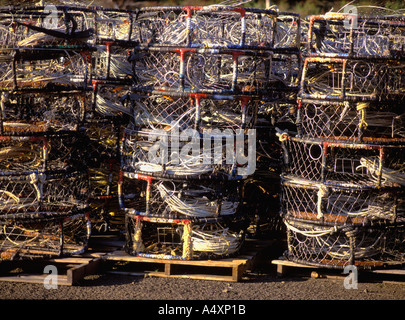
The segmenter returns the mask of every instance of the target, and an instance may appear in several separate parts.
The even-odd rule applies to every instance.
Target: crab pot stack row
[[[298,101],[297,124],[298,134],[294,136],[284,132],[279,133],[283,148],[285,168],[282,178],[282,213],[287,229],[287,259],[301,263],[334,268],[343,268],[347,265],[353,265],[359,268],[377,268],[404,263],[405,208],[404,203],[405,170],[404,166],[405,140],[403,120],[405,86],[404,67],[405,21],[400,17],[358,16],[355,20],[344,14],[328,14],[324,16],[310,16],[306,51]]]
[[[0,75],[1,105],[0,128],[0,195],[1,199],[0,218],[1,229],[0,236],[0,260],[30,259],[70,255],[80,253],[86,250],[91,228],[88,197],[89,187],[87,164],[84,146],[88,140],[82,126],[88,102],[88,95],[86,88],[89,80],[88,59],[93,49],[85,43],[73,41],[51,41],[50,36],[38,31],[35,27],[42,27],[47,16],[43,9],[17,10],[0,10],[1,35],[0,54]],[[54,23],[65,25],[63,19]]]
[[[255,144],[255,128],[258,110],[265,104],[286,94],[290,89],[290,83],[275,73],[285,74],[282,69],[288,62],[295,66],[299,57],[290,52],[287,41],[296,41],[293,36],[281,38],[281,26],[287,34],[290,23],[282,26],[277,13],[271,10],[225,7],[154,7],[140,9],[132,32],[139,35],[138,43],[129,59],[132,65],[134,85],[125,99],[125,105],[130,109],[131,121],[125,129],[121,146],[121,175],[119,183],[121,207],[126,213],[126,229],[127,233],[126,250],[129,254],[170,259],[193,259],[223,257],[237,253],[242,248],[249,217],[242,209],[242,193],[244,184],[254,171],[256,163]]]

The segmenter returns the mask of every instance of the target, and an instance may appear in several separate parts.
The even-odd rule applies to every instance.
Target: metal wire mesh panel
[[[251,128],[255,126],[257,110],[263,102],[246,96],[202,94],[198,93],[180,93],[160,91],[152,91],[149,95],[147,91],[134,91],[128,98],[127,102],[131,104],[134,125],[137,127],[146,127],[152,129],[164,129],[165,131],[195,129],[201,132],[205,129],[230,129],[234,131],[245,128]]]
[[[88,204],[88,192],[89,190],[87,173],[78,171],[62,172],[39,171],[25,174],[3,175],[0,178],[0,192],[1,199],[0,214],[2,218],[15,218],[22,217],[34,219],[38,219],[50,216],[65,216],[67,212],[72,212],[76,210],[82,210],[86,208]]]
[[[239,179],[253,166],[252,153],[250,147],[252,137],[247,137],[242,133],[236,139],[233,132],[219,132],[214,131],[201,135],[196,131],[177,132],[171,135],[163,131],[153,130],[146,130],[135,131],[126,129],[121,145],[121,167],[124,171],[147,174],[157,177],[167,177],[187,179],[198,179],[204,177],[208,179]],[[242,160],[241,154],[243,148],[243,157],[248,156]],[[235,152],[235,145],[239,151]]]
[[[271,10],[265,10],[249,8],[240,8],[221,6],[207,6],[203,7],[153,7],[140,9],[135,22],[133,30],[134,34],[139,34],[139,41],[142,43],[156,43],[162,45],[183,45],[199,47],[224,46],[236,46],[240,47],[247,46],[270,46],[274,45],[274,35],[277,13]]]
[[[396,225],[376,227],[372,228],[366,227],[342,226],[342,227],[318,225],[306,222],[299,222],[292,219],[286,219],[288,250],[286,254],[289,260],[295,261],[304,264],[333,268],[343,268],[347,265],[354,265],[361,269],[381,268],[385,266],[392,266],[399,265],[404,263],[404,240],[405,230],[403,225]]]
[[[324,15],[314,16],[309,16],[308,45],[311,53],[316,54],[324,54],[340,56],[373,57],[373,58],[382,57],[398,58],[402,56],[404,52],[405,38],[404,34],[405,26],[405,20],[400,16],[367,16],[339,13],[328,13]]]
[[[338,58],[307,57],[304,62],[302,74],[300,93],[301,98],[323,99],[324,100],[354,101],[391,100],[402,101],[404,97],[404,70],[405,64],[399,61],[376,59],[371,60]]]
[[[92,109],[88,111],[92,114],[96,114],[94,116],[99,118],[103,117],[107,119],[114,117],[121,118],[127,115],[131,115],[130,105],[124,103],[125,98],[130,91],[130,86],[126,83],[121,83],[120,81],[102,80],[92,80],[93,92],[93,102]]]
[[[285,172],[293,174],[301,178],[320,182],[331,181],[356,183],[360,185],[379,186],[404,186],[404,148],[402,145],[398,146],[363,144],[335,143],[327,141],[313,140],[294,138],[290,137],[283,141],[283,148],[285,161],[286,165]]]
[[[405,214],[404,191],[400,189],[362,188],[354,184],[351,186],[342,186],[330,184],[317,183],[291,176],[285,176],[282,181],[282,198],[281,196],[283,216],[287,218],[298,219],[330,226],[341,225],[364,226],[369,224],[382,223],[405,220]]]
[[[89,13],[84,7],[80,8],[71,6],[33,6],[31,7],[22,7],[18,8],[6,7],[0,8],[0,41],[3,45],[14,46],[24,46],[42,44],[64,44],[65,40],[78,42],[91,37],[94,30],[90,28]]]
[[[0,67],[0,84],[3,89],[32,88],[43,88],[53,86],[58,86],[76,88],[82,89],[86,87],[90,76],[88,56],[80,47],[76,50],[55,48],[56,49],[46,48],[25,49],[22,48],[18,49],[1,49],[0,56],[1,56]]]
[[[131,82],[133,72],[131,63],[128,60],[130,53],[130,49],[125,46],[115,42],[108,42],[102,46],[97,46],[97,51],[93,54],[94,58],[94,64],[92,67],[93,75],[93,79],[113,79],[117,81],[124,82]]]
[[[253,51],[244,51],[213,49],[200,49],[180,48],[176,49],[156,48],[136,48],[131,58],[133,66],[135,80],[143,86],[164,87],[183,89],[192,89],[200,92],[205,90],[223,92],[221,91],[252,92],[262,91],[273,82],[276,83],[278,79],[271,75],[271,53],[264,51],[259,52]]]
[[[11,221],[2,217],[0,219],[0,261],[6,260],[39,259],[79,254],[86,250],[88,241],[90,236],[90,229],[89,220],[86,214],[68,214],[68,211],[64,217],[53,218],[31,219],[18,218]]]
[[[214,186],[210,180],[190,180],[192,181],[180,180],[156,179],[150,176],[138,174],[131,174],[123,172],[123,176],[119,183],[119,190],[122,203],[121,207],[128,213],[146,216],[169,218],[192,219],[226,216],[230,216],[238,214],[241,200],[241,184],[234,181],[217,181]]]
[[[157,219],[135,215],[127,215],[127,239],[125,249],[129,254],[152,258],[189,260],[194,259],[219,258],[231,255],[237,253],[243,243],[244,237],[243,231],[221,221],[222,220],[214,219],[204,222],[194,222],[184,219]]]
[[[405,115],[403,112],[404,105],[400,104],[383,104],[379,102],[358,103],[344,102],[324,102],[317,100],[306,100],[299,106],[297,117],[299,119],[297,124],[303,137],[316,138],[322,138],[342,140],[362,141],[366,138],[377,141],[380,137],[385,143],[392,139],[392,143],[396,139],[401,139],[405,137],[404,125]]]
[[[1,175],[5,176],[9,174],[37,171],[54,170],[65,170],[71,168],[85,168],[85,151],[81,149],[86,142],[85,137],[79,132],[62,132],[47,135],[31,133],[31,134],[24,133],[0,136],[0,165]]]
[[[89,99],[87,92],[73,90],[71,91],[67,90],[62,92],[5,92],[1,93],[1,107],[2,111],[1,120],[1,128],[4,132],[13,130],[13,122],[15,131],[19,130],[17,123],[19,122],[21,131],[24,131],[24,123],[27,124],[27,130],[30,130],[29,124],[40,124],[42,131],[63,130],[77,130],[84,118],[85,111],[88,107]]]

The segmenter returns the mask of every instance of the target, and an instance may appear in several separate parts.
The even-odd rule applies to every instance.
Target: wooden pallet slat
[[[0,281],[18,282],[31,283],[44,284],[46,280],[46,277],[50,275],[46,273],[38,273],[38,271],[32,272],[27,272],[23,267],[29,267],[31,263],[41,266],[42,271],[46,265],[53,265],[57,266],[58,274],[56,275],[57,285],[64,285],[71,286],[79,284],[80,282],[85,276],[96,273],[99,269],[101,261],[101,256],[93,258],[77,257],[72,257],[48,259],[37,261],[19,261],[19,265],[23,271],[21,272],[9,272],[0,276]],[[67,268],[66,273],[63,274],[59,273],[62,270]]]
[[[173,260],[149,258],[129,255],[120,249],[104,256],[104,260],[108,261],[133,263],[137,265],[148,264],[161,265],[164,271],[152,271],[144,270],[143,272],[107,271],[110,273],[126,275],[138,275],[162,277],[183,278],[208,280],[225,281],[237,282],[241,280],[243,274],[249,265],[249,259],[239,257],[214,260]],[[194,273],[193,267],[199,267],[199,273]],[[215,271],[222,271],[221,273],[227,272],[229,274],[215,274]]]

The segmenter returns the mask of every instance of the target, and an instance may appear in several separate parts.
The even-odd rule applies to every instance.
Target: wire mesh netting
[[[30,218],[17,217],[11,223],[9,218],[0,217],[0,260],[13,260],[30,259],[47,258],[79,254],[86,250],[88,241],[90,236],[90,220],[84,213],[72,213],[69,215],[45,218],[38,218],[34,219]]]
[[[178,259],[182,260],[214,258],[230,256],[236,254],[240,249],[244,241],[244,232],[238,227],[236,222],[228,222],[218,219],[213,219],[202,222],[192,222],[186,219],[159,219],[158,224],[155,218],[144,217],[135,215],[127,215],[127,220],[131,227],[127,235],[127,239],[125,250],[131,254],[146,257],[166,259]]]
[[[305,264],[333,268],[343,268],[347,265],[353,265],[361,269],[381,268],[385,266],[390,266],[401,265],[404,261],[404,234],[405,230],[403,224],[394,224],[390,226],[372,227],[352,226],[329,226],[314,224],[307,221],[304,222],[286,218],[288,251],[285,256],[290,260]]]
[[[59,215],[63,216],[70,212],[77,210],[84,210],[88,204],[88,194],[89,188],[88,184],[87,173],[82,171],[34,171],[31,173],[19,173],[4,175],[0,176],[1,200],[0,214],[3,219],[23,217],[35,219],[50,216]]]
[[[363,103],[339,102],[334,103],[330,102],[324,102],[317,100],[304,101],[299,107],[297,117],[298,119],[297,124],[299,128],[301,136],[309,138],[323,138],[339,140],[387,142],[394,142],[405,137],[404,124],[405,115],[402,104],[385,104],[374,102]]]
[[[307,57],[304,62],[301,81],[300,93],[300,97],[304,99],[323,99],[333,101],[358,101],[389,100],[402,101],[404,97],[404,70],[405,64],[399,60],[379,59],[359,59],[339,58],[317,57]]]
[[[403,57],[405,40],[404,32],[405,28],[405,21],[402,16],[398,15],[388,16],[370,16],[346,13],[328,13],[324,15],[314,16],[308,16],[309,27],[308,30],[308,42],[309,52],[313,54],[326,54],[339,56],[374,57],[372,58],[381,57],[398,58]]]
[[[125,108],[133,108],[130,112],[133,116],[132,122],[134,127],[138,127],[152,129],[164,129],[165,131],[193,129],[197,130],[202,133],[206,129],[215,129],[222,130],[229,129],[233,131],[246,128],[254,128],[256,121],[258,108],[265,102],[242,95],[222,95],[191,93],[181,93],[154,91],[150,92],[137,90],[132,94],[128,95],[127,104],[131,104]]]
[[[89,80],[90,74],[87,51],[90,49],[77,48],[76,50],[69,48],[53,48],[45,47],[43,48],[36,48],[1,49],[0,56],[1,61],[0,64],[0,84],[3,89],[32,88],[60,87],[85,88]]]
[[[283,216],[288,219],[290,217],[297,220],[303,220],[330,226],[339,225],[345,225],[362,226],[403,221],[405,217],[404,191],[397,188],[363,188],[355,184],[343,186],[336,184],[318,183],[298,178],[294,176],[284,176],[282,182],[282,188]]]
[[[192,219],[238,215],[241,201],[242,184],[238,181],[218,181],[214,184],[209,180],[190,181],[184,180],[162,179],[157,179],[147,175],[123,173],[123,177],[119,183],[120,196],[124,210],[130,213],[139,215],[168,218]]]
[[[133,65],[134,79],[138,85],[153,87],[165,87],[175,90],[190,90],[202,92],[241,92],[247,94],[260,93],[277,89],[285,89],[291,85],[291,76],[297,74],[298,62],[296,56],[279,54],[273,63],[271,51],[257,51],[221,49],[199,49],[181,48],[173,49],[169,48],[145,47],[144,48],[135,49],[130,59]],[[286,74],[285,65],[291,64],[290,72]]]
[[[327,141],[313,140],[290,137],[283,141],[284,153],[286,167],[285,172],[290,173],[302,178],[314,181],[322,182],[333,181],[343,183],[355,183],[359,185],[370,186],[404,186],[404,145],[384,145],[337,143]]]
[[[62,92],[54,92],[50,91],[46,92],[17,92],[1,92],[1,109],[2,111],[0,119],[2,132],[18,132],[66,130],[78,130],[84,118],[85,111],[88,107],[89,99],[88,93],[76,90],[66,90]],[[33,128],[35,124],[38,128]]]

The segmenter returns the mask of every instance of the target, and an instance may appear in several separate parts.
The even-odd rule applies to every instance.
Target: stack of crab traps
[[[46,22],[47,15],[42,8],[23,9],[0,9],[0,79],[1,103],[0,126],[0,260],[11,260],[69,255],[82,252],[86,249],[91,227],[88,212],[88,174],[83,146],[86,141],[86,136],[81,127],[87,105],[88,57],[92,50],[86,43],[75,38],[75,29],[82,30],[79,17],[67,14],[59,14],[60,20],[52,23],[65,28],[65,38],[58,38],[40,31]]]
[[[285,167],[282,178],[282,214],[287,230],[287,259],[300,263],[331,268],[343,268],[349,264],[361,268],[377,268],[404,264],[405,206],[404,200],[405,172],[405,133],[404,129],[405,91],[404,75],[405,67],[405,21],[403,16],[353,16],[346,14],[329,13],[325,15],[308,17],[309,26],[298,102],[297,121],[298,135],[280,131],[279,136],[283,146]]]
[[[225,6],[202,7],[155,7],[139,9],[132,30],[138,41],[130,57],[134,84],[125,99],[125,107],[131,110],[129,124],[125,127],[121,144],[121,170],[119,185],[121,208],[126,212],[126,251],[133,255],[171,259],[197,259],[222,257],[236,254],[242,248],[249,217],[242,207],[242,192],[245,181],[254,171],[256,163],[255,127],[258,109],[292,91],[286,68],[298,68],[297,38],[299,25],[298,15],[283,16],[275,11]]]

